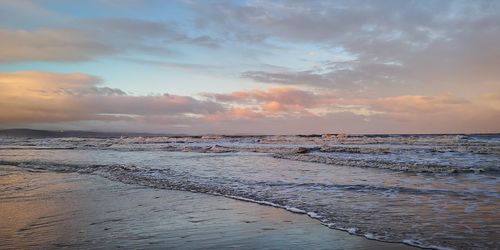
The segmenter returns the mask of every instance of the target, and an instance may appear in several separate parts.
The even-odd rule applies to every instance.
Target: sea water
[[[218,195],[282,208],[297,213],[303,213],[331,228],[382,241],[397,242],[428,248],[491,249],[500,248],[499,234],[500,230],[500,135],[328,135],[294,136],[178,136],[87,138],[82,137],[56,138],[0,138],[0,165],[11,165],[38,171],[74,172],[99,175],[115,181],[143,185],[148,187],[190,191]]]

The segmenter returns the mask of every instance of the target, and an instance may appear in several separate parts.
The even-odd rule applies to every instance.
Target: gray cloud
[[[393,64],[369,62],[360,60],[354,60],[347,62],[329,62],[325,63],[318,69],[314,69],[299,71],[248,71],[241,74],[242,78],[250,79],[257,82],[268,83],[274,83],[288,85],[296,85],[315,86],[348,89],[359,89],[365,86],[384,84],[404,83],[406,81],[405,76],[409,71],[400,65]]]
[[[178,44],[210,48],[218,48],[222,42],[219,40],[206,35],[191,36],[186,34],[174,23],[121,18],[122,19],[69,19],[54,27],[47,26],[43,28],[23,29],[0,28],[0,39],[2,43],[0,50],[0,63],[7,63],[25,61],[53,61],[76,62],[92,60],[99,57],[139,52],[156,56],[174,56],[180,53],[169,48],[173,45]]]
[[[214,3],[195,2],[192,6],[200,14],[198,23],[206,29],[217,31],[228,39],[233,39],[251,44],[268,45],[278,41],[282,44],[303,44],[307,46],[313,44],[325,48],[340,48],[356,59],[350,61],[339,63],[333,59],[320,65],[321,71],[313,68],[296,71],[282,71],[264,70],[243,72],[242,76],[259,82],[298,85],[308,85],[350,89],[383,85],[390,88],[398,87],[419,86],[423,89],[431,84],[447,84],[451,85],[478,84],[489,82],[499,82],[500,72],[496,69],[500,62],[500,17],[500,1],[394,1],[290,1],[254,1],[241,5],[236,3],[223,1]]]
[[[86,34],[76,31],[65,29],[41,29],[34,31],[28,31],[20,30],[16,31],[4,30],[0,30],[0,39],[2,42],[2,46],[0,46],[0,63],[7,63],[21,61],[82,61],[89,60],[97,56],[116,54],[117,49],[110,45],[94,40],[90,34]]]
[[[142,59],[130,58],[120,58],[123,60],[136,63],[138,64],[155,66],[169,68],[175,69],[192,70],[206,70],[217,69],[218,67],[219,66],[202,64],[188,63],[182,63],[165,61],[157,60]]]

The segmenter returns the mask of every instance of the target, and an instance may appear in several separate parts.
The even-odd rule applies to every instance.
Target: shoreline
[[[2,166],[0,178],[4,184],[0,186],[1,212],[7,219],[0,221],[0,240],[6,248],[56,247],[83,248],[135,247],[154,248],[170,247],[175,248],[229,248],[234,247],[242,249],[269,248],[279,248],[296,249],[307,247],[317,249],[417,249],[400,243],[387,243],[352,235],[346,232],[329,228],[305,214],[299,214],[283,209],[227,197],[176,190],[158,189],[112,181],[103,177],[73,173],[58,173],[43,171],[30,171],[16,167]]]

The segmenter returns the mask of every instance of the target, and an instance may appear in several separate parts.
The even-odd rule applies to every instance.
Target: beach
[[[340,249],[376,249],[500,250],[500,41],[500,0],[347,1],[343,0],[181,0],[159,1],[135,0],[98,0],[76,1],[50,0],[0,0],[0,229],[0,250],[7,249]]]
[[[310,249],[413,249],[407,245],[378,242],[328,228],[304,214],[297,214],[281,209],[212,195],[152,188],[115,182],[98,176],[73,173],[57,173],[38,170],[27,170],[12,166],[0,166],[0,243],[0,249],[90,248],[95,249],[124,248],[129,249],[145,248],[158,249]]]

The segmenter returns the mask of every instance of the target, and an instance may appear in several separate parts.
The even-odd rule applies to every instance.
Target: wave
[[[376,147],[332,146],[260,145],[244,144],[240,143],[232,144],[217,144],[212,143],[198,144],[193,143],[179,144],[139,144],[144,146],[136,146],[137,144],[129,144],[121,145],[100,142],[102,143],[75,145],[61,145],[27,146],[23,145],[15,146],[0,146],[0,151],[5,150],[105,150],[124,152],[139,152],[143,151],[160,152],[190,152],[211,154],[238,153],[257,153],[268,154],[276,158],[298,161],[355,167],[387,169],[396,171],[430,173],[478,173],[482,172],[495,173],[500,172],[500,150],[494,147],[490,148],[468,148],[456,149],[444,148],[436,149],[436,147],[429,148]]]
[[[104,138],[83,138],[77,137],[55,138],[0,138],[0,151],[17,150],[108,150],[124,152],[146,151],[157,152],[192,152],[212,154],[241,153],[251,152],[268,154],[278,158],[299,161],[368,168],[377,168],[408,172],[452,173],[487,172],[500,172],[500,135],[496,134],[488,135],[363,135],[325,134],[324,135],[248,136],[224,136],[220,135],[208,136],[136,136]]]
[[[426,224],[411,220],[411,216],[417,216],[412,212],[401,211],[396,208],[390,211],[378,211],[380,218],[375,217],[366,211],[360,211],[356,203],[377,202],[381,199],[394,199],[394,195],[416,199],[427,199],[431,197],[457,197],[466,200],[472,198],[482,200],[498,198],[497,194],[484,191],[476,191],[462,192],[450,190],[432,189],[420,189],[394,186],[388,187],[369,185],[334,184],[314,183],[301,183],[254,181],[231,177],[217,176],[213,177],[193,175],[187,171],[181,171],[168,168],[149,168],[135,165],[105,164],[64,164],[56,162],[32,161],[5,161],[1,160],[0,165],[12,165],[27,169],[61,172],[65,173],[72,172],[84,174],[95,174],[112,180],[130,184],[136,184],[155,188],[170,189],[218,195],[250,202],[282,208],[295,213],[304,213],[331,228],[343,230],[355,235],[364,236],[371,239],[392,242],[400,242],[425,248],[441,248],[447,245],[446,239],[440,240],[428,235],[419,235],[419,233],[427,233],[427,230],[420,229],[415,232],[409,233],[407,229],[408,223],[413,225]],[[403,221],[406,212],[408,217]],[[354,205],[344,203],[347,201]]]
[[[468,168],[460,166],[425,163],[387,161],[371,159],[367,160],[363,159],[345,159],[334,157],[306,154],[275,154],[274,157],[276,158],[307,162],[311,162],[334,165],[343,166],[370,168],[386,169],[398,171],[424,173],[476,173],[485,172],[498,173],[500,170],[498,166],[472,167]]]
[[[297,183],[278,181],[280,182],[264,181],[256,181],[218,177],[216,182],[214,177],[208,180],[215,183],[223,183],[232,182],[249,186],[262,186],[291,188],[296,187],[316,189],[331,190],[335,189],[338,190],[362,192],[393,192],[420,195],[438,194],[452,196],[462,196],[465,194],[475,195],[477,197],[487,196],[500,198],[496,193],[492,193],[487,190],[479,191],[457,191],[442,189],[434,189],[412,188],[393,186],[392,187],[358,184],[336,184],[314,183]],[[19,167],[36,170],[46,170],[65,173],[74,172],[88,174],[96,173],[100,174],[109,173],[117,173],[121,172],[129,174],[134,173],[136,177],[141,176],[147,176],[153,178],[166,177],[164,176],[175,177],[181,177],[185,180],[192,178],[205,178],[193,176],[187,172],[181,172],[173,170],[169,168],[163,169],[141,167],[134,165],[112,164],[72,164],[52,162],[36,161],[8,161],[0,160],[0,165],[6,165]]]

